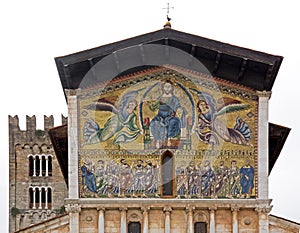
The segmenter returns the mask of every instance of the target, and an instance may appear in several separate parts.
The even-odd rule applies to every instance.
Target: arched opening
[[[44,187],[41,189],[42,194],[41,192],[41,201],[42,209],[45,209],[46,204],[45,206],[46,200],[46,191]]]
[[[46,161],[47,163],[46,158],[43,154],[43,156],[41,156],[42,160],[42,176],[46,176]]]
[[[33,208],[38,209],[39,208],[40,198],[40,190],[37,186],[35,189],[34,187],[34,192],[35,200]]]
[[[194,233],[207,233],[207,226],[206,222],[195,222],[194,227]]]
[[[28,157],[29,161],[29,176],[33,176],[34,172],[34,161],[33,156],[30,156]]]
[[[35,156],[35,168],[36,174],[35,172],[36,176],[39,176],[40,174],[40,168],[41,170],[40,163],[40,157],[39,156]]]
[[[48,209],[51,209],[52,207],[52,192],[51,188],[48,187],[47,191],[48,189],[47,194],[47,200],[48,204],[47,205]]]
[[[139,222],[129,222],[128,227],[128,233],[141,233],[141,223]]]
[[[32,187],[30,187],[29,190],[29,200],[30,198],[29,208],[32,209],[34,205],[33,201],[33,197],[34,193]]]
[[[162,184],[162,196],[165,197],[173,197],[174,195],[174,157],[172,152],[168,151],[165,151],[162,156],[161,174],[162,180],[161,178]]]
[[[48,176],[52,176],[52,156],[48,156]]]

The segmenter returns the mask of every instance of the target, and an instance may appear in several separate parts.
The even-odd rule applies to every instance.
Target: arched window
[[[206,222],[195,222],[194,227],[194,233],[207,233],[207,226]]]
[[[48,155],[48,176],[52,176],[52,155]]]
[[[29,176],[33,176],[34,174],[34,160],[32,155],[29,155],[28,160],[29,158]]]
[[[29,200],[30,200],[29,204],[29,208],[34,209],[51,209],[52,207],[52,191],[51,187],[29,187]]]
[[[42,209],[45,209],[47,199],[46,201],[46,191],[44,187],[42,188],[41,189],[41,205]]]
[[[48,209],[51,209],[52,207],[52,189],[48,187],[47,192],[47,205]]]
[[[28,154],[29,172],[29,176],[52,176],[52,156],[51,154],[47,155],[44,154],[40,155],[34,155],[30,154],[29,156]]]
[[[33,208],[36,209],[40,208],[39,207],[40,199],[40,189],[37,187],[35,188],[34,189],[35,203],[33,204],[35,204]]]
[[[174,178],[174,164],[173,153],[169,151],[166,151],[162,156],[162,164],[161,168],[162,180],[162,196],[165,197],[173,197],[173,193],[174,185],[173,186]]]
[[[34,205],[34,197],[33,192],[34,194],[33,189],[31,186],[29,189],[29,197],[30,203],[29,204],[29,208],[32,209]]]
[[[46,173],[46,165],[47,161],[46,160],[46,156],[44,155],[41,156],[42,162],[42,176],[47,176]]]
[[[128,233],[141,233],[141,223],[139,222],[129,222],[128,227]]]
[[[40,161],[40,157],[39,156],[35,156],[35,166],[36,170],[35,168],[36,173],[35,171],[36,176],[39,176],[40,174],[40,168],[41,170]]]

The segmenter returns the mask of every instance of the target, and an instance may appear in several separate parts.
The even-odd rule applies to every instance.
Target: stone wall
[[[43,232],[52,233],[69,233],[69,218],[67,214],[60,216],[50,219],[52,220],[45,221],[35,225],[16,231],[16,233],[45,233]]]
[[[18,115],[13,117],[9,116],[9,211],[9,231],[13,232],[17,230],[53,217],[60,213],[64,205],[64,198],[67,197],[67,186],[65,182],[58,162],[48,134],[48,130],[53,127],[54,121],[53,115],[49,117],[44,116],[44,129],[42,130],[36,129],[36,116],[26,117],[26,130],[20,130]],[[36,176],[30,175],[29,166],[29,160],[28,155],[32,155],[37,157],[41,155],[47,155],[51,156],[52,172],[50,176],[36,174]],[[30,205],[31,199],[30,201],[29,187],[44,187],[44,190],[51,187],[52,195],[51,205],[47,208],[40,208],[33,209]],[[66,124],[66,118],[62,117],[62,123]]]
[[[70,222],[78,227],[78,232],[102,232],[109,233],[114,232],[127,233],[129,222],[139,222],[143,233],[164,233],[168,232],[177,233],[193,233],[195,223],[200,222],[206,226],[207,232],[222,233],[235,233],[268,232],[268,228],[274,232],[277,230],[284,229],[282,232],[289,232],[285,229],[299,229],[299,224],[294,224],[294,226],[286,225],[286,220],[281,223],[272,220],[271,226],[268,219],[270,208],[270,200],[248,200],[250,199],[238,200],[219,199],[198,201],[200,200],[167,199],[161,200],[146,198],[125,198],[88,199],[85,198],[81,199],[65,200],[70,211]],[[74,214],[75,206],[78,211],[79,220],[71,219]]]

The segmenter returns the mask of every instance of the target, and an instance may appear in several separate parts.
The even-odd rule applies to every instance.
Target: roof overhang
[[[282,149],[289,134],[291,129],[283,126],[278,125],[271,123],[269,123],[269,174],[270,174],[279,156]]]
[[[65,181],[68,187],[68,132],[68,128],[67,124],[64,125],[60,126],[49,129],[48,133],[54,149],[55,153],[63,174]]]
[[[55,58],[55,60],[63,89],[78,89],[84,77],[91,68],[100,61],[107,56],[123,49],[138,45],[165,45],[173,47],[185,52],[192,56],[202,63],[210,74],[215,77],[234,82],[261,91],[265,90],[270,91],[273,85],[283,59],[283,57],[269,54],[213,40],[171,29],[166,28],[161,30],[156,31],[117,42],[90,49],[72,54]],[[114,63],[119,67],[123,61],[114,56]],[[138,58],[143,64],[143,51]],[[143,69],[143,65],[142,67],[136,69]]]

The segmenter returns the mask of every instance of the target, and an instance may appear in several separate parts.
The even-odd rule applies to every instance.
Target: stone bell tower
[[[48,133],[49,129],[53,128],[54,122],[53,116],[48,117],[44,115],[44,129],[41,130],[36,128],[36,116],[26,116],[26,130],[21,130],[19,124],[19,120],[18,116],[9,116],[9,211],[9,233],[43,221],[58,215],[64,211],[64,199],[67,195],[67,186],[64,179],[51,142]],[[67,119],[62,116],[62,123],[66,124]]]

